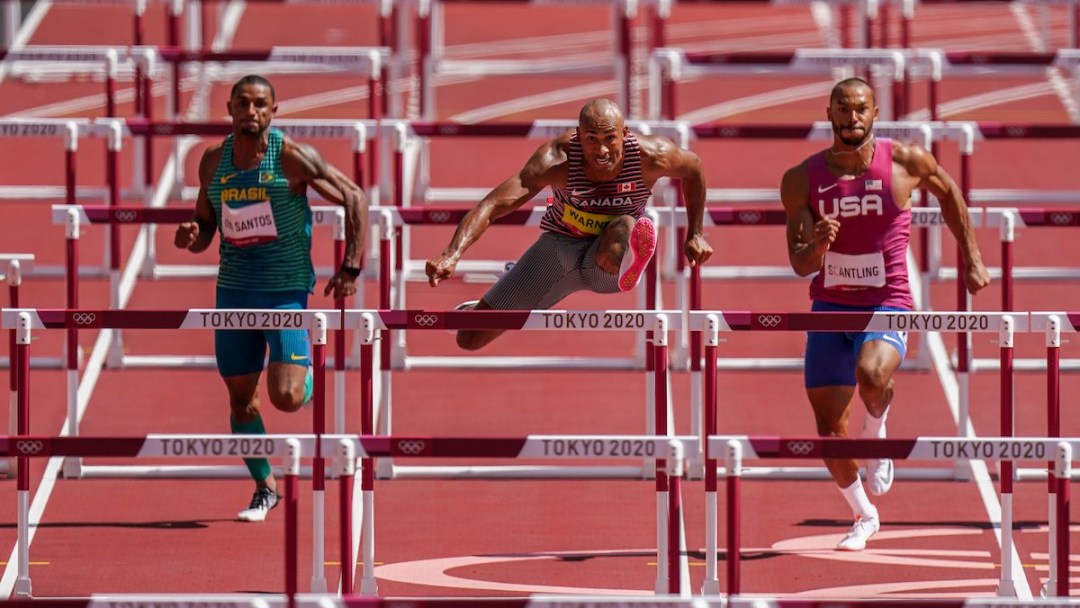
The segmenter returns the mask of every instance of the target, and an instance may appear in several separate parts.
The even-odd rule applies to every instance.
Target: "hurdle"
[[[649,119],[674,119],[678,117],[677,106],[676,83],[685,78],[734,73],[830,74],[832,70],[860,68],[878,71],[888,77],[890,95],[882,95],[881,111],[883,116],[895,118],[902,116],[906,101],[903,97],[903,83],[906,77],[907,60],[901,51],[889,49],[799,49],[793,52],[757,53],[722,53],[688,52],[679,48],[666,47],[654,50],[649,63]]]
[[[1046,340],[1047,384],[1047,438],[1057,438],[1061,436],[1061,393],[1060,384],[1062,332],[1073,333],[1080,331],[1080,314],[1064,312],[1053,313],[1031,312],[1032,332],[1044,330]],[[1061,465],[1069,463],[1049,462],[1047,469],[1017,469],[1015,473],[1017,480],[1046,478],[1048,482],[1048,515],[1050,521],[1069,520],[1067,509],[1059,516],[1060,500],[1068,501],[1069,482],[1080,478],[1076,470],[1061,469]],[[1061,589],[1068,590],[1068,581],[1061,582],[1060,563],[1068,564],[1068,558],[1062,559],[1056,536],[1051,534],[1049,553],[1058,556],[1058,561],[1052,561],[1048,580],[1043,595],[1050,595],[1049,591],[1056,589],[1061,596]],[[1067,564],[1064,571],[1067,579],[1069,570]],[[1058,495],[1063,492],[1067,493],[1063,497]],[[1066,547],[1064,555],[1069,555]]]
[[[364,322],[373,328],[370,335],[361,335],[365,346],[372,345],[377,336],[384,336],[387,331],[422,330],[496,329],[538,331],[651,331],[647,348],[646,434],[665,435],[673,424],[673,414],[669,400],[667,334],[682,325],[679,311],[637,310],[567,311],[563,310],[529,311],[478,310],[455,311],[408,310],[383,310],[379,319]],[[590,478],[599,479],[622,478],[638,479],[651,477],[654,473],[648,463],[642,465],[598,468],[588,467],[400,467],[389,461],[380,461],[379,474],[387,478],[438,478],[450,476],[457,478]],[[392,435],[390,368],[384,362],[381,368],[384,404],[377,434]],[[373,362],[361,356],[362,374],[374,376]],[[347,320],[346,325],[356,325]],[[385,346],[381,355],[386,356]],[[346,311],[347,319],[352,312]]]
[[[679,595],[686,591],[687,583],[682,515],[681,482],[684,475],[684,455],[699,451],[698,439],[693,437],[618,435],[530,435],[521,437],[458,437],[388,436],[349,438],[322,437],[323,452],[328,453],[335,444],[343,456],[360,456],[365,473],[370,470],[371,459],[426,457],[445,458],[487,458],[555,460],[562,459],[623,459],[632,454],[645,454],[655,459],[657,470],[656,485],[657,527],[657,576],[654,593]],[[365,489],[362,525],[362,560],[364,565],[360,588],[361,595],[377,595],[374,561],[374,528],[373,485]],[[398,319],[404,311],[347,311],[346,316],[358,319],[372,328],[381,326],[390,318]],[[468,328],[491,324],[484,321],[455,323],[448,317],[435,323]],[[355,563],[354,554],[344,543],[350,537],[342,532],[342,563]],[[351,593],[351,575],[343,566],[343,593]],[[425,324],[414,325],[412,321],[389,322],[395,324],[429,327]]]
[[[144,437],[103,437],[99,438],[36,436],[21,431],[17,437],[5,437],[0,443],[0,454],[17,457],[19,465],[17,529],[18,572],[13,596],[24,598],[32,598],[32,580],[30,574],[29,547],[32,538],[29,522],[29,459],[37,457],[50,458],[80,458],[88,456],[143,458],[186,458],[197,456],[222,458],[226,453],[229,458],[279,456],[284,459],[283,471],[284,536],[285,594],[291,598],[298,592],[298,480],[301,457],[317,457],[315,439],[310,437],[294,437],[282,435],[268,435],[249,440],[233,435],[148,435]],[[321,512],[316,509],[316,519],[321,519]]]
[[[52,224],[65,226],[67,257],[65,265],[68,284],[68,308],[76,308],[78,300],[81,226],[102,224],[112,227],[128,225],[175,224],[191,221],[193,209],[189,207],[145,207],[86,205],[52,205]],[[122,309],[123,293],[130,289],[136,277],[131,275],[130,270],[142,268],[143,276],[154,280],[166,278],[216,277],[217,264],[175,265],[155,264],[155,256],[148,255],[147,259],[137,266],[121,268],[118,261],[110,271],[110,307]],[[335,264],[340,265],[344,249],[344,211],[338,206],[312,206],[312,226],[332,228]],[[178,359],[153,357],[146,359],[135,356],[124,355],[122,359],[113,359],[110,364],[116,367],[129,367],[175,365],[213,367],[214,361],[210,359],[182,357]],[[337,266],[316,268],[316,275],[320,277],[333,276]],[[119,242],[112,246],[119,252]]]
[[[889,0],[829,0],[826,4],[833,14],[837,14],[839,35],[838,46],[844,48],[870,48],[875,46],[873,39],[872,21],[885,14],[889,5]],[[706,6],[720,4],[721,0],[666,0],[660,2],[655,12],[657,16],[651,23],[654,43],[653,48],[668,46],[666,32],[664,27],[673,10],[672,5]],[[786,0],[779,2],[775,0],[751,0],[753,4],[772,5],[811,4],[804,0]],[[856,22],[857,37],[853,39],[849,32],[853,18]],[[913,0],[902,0],[905,4],[910,4]],[[851,15],[854,10],[856,15]],[[830,46],[834,45],[830,40]]]
[[[119,174],[120,158],[123,137],[139,136],[144,138],[143,164],[132,173],[145,177],[143,191],[149,194],[153,181],[153,160],[148,141],[154,136],[185,137],[228,136],[232,131],[231,124],[222,122],[177,122],[136,119],[117,120],[105,119],[94,122],[94,131],[108,138],[109,147],[107,155],[109,205],[120,205],[123,195]],[[292,138],[349,141],[351,149],[350,167],[353,181],[367,191],[376,190],[374,173],[365,172],[365,154],[369,170],[379,171],[378,148],[368,153],[368,141],[378,137],[378,122],[368,120],[305,119],[275,119],[273,126]],[[145,268],[144,274],[156,277],[160,274],[172,273],[176,276],[205,276],[206,271],[186,266],[162,269],[156,262],[154,238],[147,238],[146,258],[139,261]],[[167,167],[165,181],[172,180],[172,193],[183,201],[193,201],[197,198],[198,186],[184,186],[183,154],[174,154],[174,165]],[[162,191],[159,198],[146,200],[147,207],[164,207],[170,192]],[[113,249],[110,241],[109,260],[118,259],[119,251]],[[150,225],[147,236],[152,237],[157,226]],[[118,233],[110,228],[110,238],[119,238]]]
[[[346,4],[352,6],[377,5],[377,46],[390,49],[391,60],[383,64],[379,80],[388,90],[392,82],[399,79],[406,60],[406,51],[401,34],[406,32],[404,9],[400,11],[393,0],[286,0],[254,0],[259,3],[281,5],[337,5]],[[182,3],[170,4],[167,47],[210,50],[205,33],[205,24],[215,21],[220,29],[224,18],[222,2],[203,1],[199,3],[200,11],[192,10],[188,12],[186,39],[181,42],[180,23],[184,7]],[[378,95],[382,102],[381,114],[385,116],[403,116],[397,95]],[[215,4],[218,11],[216,18],[209,15],[210,4]]]
[[[1012,420],[1013,394],[1013,333],[1028,331],[1029,321],[1027,313],[1017,312],[803,312],[725,312],[691,311],[688,316],[689,330],[703,332],[705,355],[702,386],[703,397],[700,420],[694,419],[694,430],[703,435],[716,432],[718,398],[716,387],[718,353],[721,333],[735,331],[903,331],[911,333],[954,332],[997,334],[1000,354],[1001,402],[1002,419]],[[959,399],[957,417],[957,437],[971,437],[971,430],[967,369],[958,368]],[[773,479],[826,479],[830,476],[824,468],[808,469],[760,469],[744,471],[745,475]],[[950,469],[919,469],[910,471],[896,468],[896,479],[955,480],[960,472]]]
[[[386,104],[387,88],[382,80],[383,66],[388,61],[389,49],[382,47],[274,47],[262,50],[217,52],[205,51],[187,51],[175,48],[141,47],[132,51],[147,75],[142,84],[144,98],[150,99],[153,85],[152,75],[157,65],[167,63],[170,67],[167,119],[174,122],[179,118],[181,65],[193,62],[225,64],[226,69],[238,67],[245,72],[256,66],[261,74],[293,74],[354,73],[366,76],[368,89],[367,110],[368,120],[377,125],[383,117],[382,108]],[[149,180],[151,161],[151,139],[158,131],[143,132],[146,175]],[[379,184],[378,153],[370,158],[369,173],[372,177],[371,187]],[[153,120],[151,111],[148,103],[140,115],[147,120]],[[184,174],[178,166],[175,170],[178,180]],[[167,135],[181,135],[183,130],[163,133]],[[376,128],[373,132],[377,143],[380,134]]]
[[[126,47],[82,45],[29,45],[16,48],[0,49],[0,62],[7,62],[12,75],[30,78],[42,78],[43,74],[51,74],[63,76],[78,75],[102,75],[104,80],[105,116],[116,116],[117,93],[116,88],[116,80],[121,69],[127,74],[134,73],[135,64]]]
[[[78,267],[81,226],[90,224],[127,225],[145,225],[151,223],[179,223],[189,221],[193,215],[190,208],[155,208],[57,205],[53,209],[53,223],[65,225],[67,258],[67,306],[74,309],[79,306]],[[123,351],[122,328],[114,328],[110,330],[106,363],[113,369],[174,367],[215,369],[217,359],[211,355],[142,355],[128,354]],[[358,364],[347,357],[346,338],[342,330],[335,333],[334,355],[331,361],[334,368],[335,398],[335,432],[343,432],[345,415],[345,370]],[[335,269],[344,260],[344,210],[337,206],[312,207],[312,225],[332,227],[334,235],[333,248]],[[134,278],[130,272],[122,278],[117,274],[110,285],[110,307],[121,310],[122,294],[133,287]],[[77,408],[74,390],[78,383],[78,357],[68,359],[69,380],[75,387],[70,387],[68,404],[69,414]],[[179,272],[154,273],[154,278],[165,276],[202,276],[188,268],[183,275]],[[77,328],[70,328],[68,332],[67,348],[77,347]],[[321,269],[320,277],[333,275],[333,269]],[[217,267],[206,267],[205,276],[212,276]],[[337,310],[345,310],[345,300],[337,300]],[[363,298],[363,276],[358,287],[359,298]]]
[[[476,311],[380,310],[375,313],[367,311],[345,311],[345,325],[359,327],[363,342],[361,377],[363,386],[361,419],[364,432],[373,424],[373,399],[371,388],[374,372],[373,344],[377,336],[391,330],[438,330],[495,329],[545,331],[564,331],[571,328],[589,331],[619,331],[651,329],[648,358],[651,363],[651,391],[646,400],[646,436],[671,439],[674,425],[673,413],[668,396],[667,333],[680,325],[681,317],[672,311],[609,310],[595,311],[513,311],[491,310]],[[669,478],[677,473],[665,470],[665,460],[652,458],[664,452],[656,452],[640,452],[636,449],[611,455],[633,459],[645,456],[641,465],[596,466],[446,465],[418,466],[397,465],[389,458],[382,458],[370,465],[366,463],[364,485],[373,489],[375,475],[387,479],[420,478],[497,479],[655,479],[658,496],[658,513],[662,511],[668,492],[677,493],[677,488],[669,488]],[[385,404],[379,423],[378,435],[392,435],[392,415],[389,403],[391,388],[388,368],[382,368]],[[684,445],[683,454],[689,454],[700,450],[688,450]],[[575,451],[564,456],[576,457],[581,455]],[[665,567],[659,566],[658,577],[663,575]],[[365,558],[365,565],[374,562]],[[670,460],[680,459],[673,454]],[[657,590],[662,588],[658,579]]]
[[[880,31],[879,38],[870,44],[876,44],[881,47],[889,47],[889,13],[887,9],[892,5],[899,5],[899,47],[907,49],[913,48],[911,42],[914,27],[915,7],[916,2],[912,0],[893,0],[882,3],[880,10]],[[1069,29],[1067,39],[1067,46],[1074,49],[1078,46],[1080,27],[1080,9],[1076,2],[1068,1],[1064,3],[1053,0],[1026,0],[1020,4],[1027,5],[1038,5],[1042,10],[1045,17],[1051,6],[1066,4],[1069,17]],[[1048,24],[1044,18],[1040,29],[1042,37],[1041,44],[1045,47],[1049,45],[1050,38]],[[919,0],[919,4],[932,4],[939,5],[952,3],[952,0]],[[980,2],[976,0],[965,4],[977,6]]]
[[[22,271],[33,267],[34,254],[0,254],[0,264],[4,264],[5,271],[0,278],[8,283],[8,303],[10,307],[17,308],[20,304],[20,287],[22,280]],[[16,347],[17,331],[11,330],[9,338],[8,356],[6,361],[0,362],[8,367],[9,375],[8,435],[18,435],[18,427],[17,420],[18,414],[16,377],[19,368],[18,353]],[[15,468],[15,462],[11,459],[1,459],[0,464],[0,475],[8,477]],[[50,367],[57,367],[58,361],[52,359]],[[40,359],[35,362],[40,368],[43,363]]]
[[[384,238],[397,238],[390,249],[385,249],[380,258],[393,259],[393,265],[380,273],[381,277],[394,277],[392,286],[382,288],[389,291],[379,305],[384,308],[406,309],[406,283],[411,280],[426,280],[423,261],[409,260],[411,226],[437,224],[452,225],[460,220],[469,209],[444,206],[449,203],[477,202],[491,189],[431,187],[425,140],[437,139],[478,138],[554,138],[577,126],[576,121],[558,120],[539,120],[530,122],[465,124],[433,121],[396,121],[389,125],[395,132],[394,155],[392,160],[396,197],[393,202],[396,208],[388,208]],[[393,367],[478,365],[505,367],[539,366],[546,367],[567,365],[567,361],[542,358],[519,358],[515,361],[489,357],[470,358],[468,363],[456,357],[410,357],[405,352],[405,335],[399,334],[394,342]],[[457,272],[467,281],[490,282],[505,269],[506,260],[461,260]],[[659,292],[654,265],[650,262],[644,292],[637,290],[637,307],[656,309]],[[496,223],[511,225],[538,225],[545,209],[541,204],[521,209]],[[622,368],[640,368],[644,354],[639,351],[631,361],[624,358],[605,361],[574,360],[573,367]],[[678,137],[679,126],[671,123],[636,121],[627,121],[627,126],[643,134],[659,133]],[[410,200],[424,205],[424,211],[407,210]],[[412,187],[410,177],[415,177],[416,186]],[[653,190],[665,191],[659,184]]]
[[[19,369],[16,375],[18,435],[29,436],[30,398],[29,352],[32,331],[39,329],[67,329],[70,336],[76,329],[95,329],[105,333],[125,328],[206,330],[211,329],[265,330],[307,328],[312,336],[313,412],[313,434],[322,435],[326,430],[325,401],[326,331],[342,329],[342,314],[336,310],[213,309],[167,310],[2,309],[2,327],[16,330]],[[249,476],[245,466],[149,465],[145,466],[85,465],[80,455],[73,455],[62,460],[65,478],[243,478]],[[78,399],[77,370],[68,370],[68,420],[61,436],[79,439],[79,423],[87,405]],[[315,451],[310,473],[313,483],[313,503],[317,513],[322,513],[324,506],[325,462],[320,451]],[[253,445],[251,455],[263,456],[284,453],[283,449],[271,453],[261,438],[246,441],[234,435],[224,435],[235,445]],[[28,504],[29,468],[19,461],[19,485],[28,492],[20,496],[20,509]],[[321,572],[324,551],[321,543],[316,543],[314,551],[315,574]],[[320,516],[314,520],[314,538],[322,540],[324,522]],[[183,456],[200,455],[186,450],[176,450],[176,454],[151,452],[146,455],[163,456]],[[299,462],[286,466],[284,475],[300,475]],[[325,579],[315,576],[313,588],[325,590]],[[290,532],[295,550],[295,525]],[[296,560],[294,550],[288,554],[287,560]],[[19,546],[28,551],[28,540]],[[30,595],[28,581],[25,594]],[[109,454],[90,452],[96,456]]]
[[[527,74],[552,74],[594,76],[614,76],[617,88],[617,101],[632,116],[633,88],[631,84],[631,67],[633,46],[632,32],[638,4],[635,0],[510,0],[516,4],[535,5],[555,4],[568,7],[586,5],[611,5],[611,56],[608,63],[590,57],[573,60],[523,60],[503,59],[481,60],[457,60],[444,57],[443,50],[444,12],[447,5],[472,3],[476,0],[416,0],[417,51],[419,64],[420,92],[419,106],[421,118],[427,120],[435,118],[434,78],[438,75],[467,77],[504,76]]]
[[[408,280],[427,280],[421,262],[409,264],[407,268],[393,269],[400,259],[397,254],[401,240],[394,240],[395,231],[403,227],[427,225],[457,225],[469,209],[446,207],[398,208],[378,207],[370,210],[378,215],[380,230],[379,267],[380,309],[406,309],[406,284]],[[493,368],[510,369],[536,368],[553,369],[641,369],[645,362],[645,350],[639,349],[632,357],[544,357],[540,356],[488,357],[421,356],[408,354],[406,339],[398,332],[397,339],[382,342],[384,369],[465,368],[489,369]],[[635,290],[636,303],[640,310],[657,310],[659,306],[659,279],[655,261],[651,261],[647,267],[641,289]],[[520,208],[493,222],[492,226],[538,226],[546,211],[543,207]],[[464,265],[462,274],[465,281],[481,281],[495,274],[485,275],[485,262]]]
[[[707,453],[709,462],[725,461],[725,469],[733,472],[726,477],[727,515],[727,569],[728,594],[740,594],[739,499],[743,458],[880,458],[958,461],[965,454],[977,459],[1000,461],[1003,472],[1001,495],[1003,512],[998,556],[1002,571],[996,594],[1005,597],[1017,597],[1011,512],[1011,483],[1007,484],[1004,471],[1010,470],[1016,459],[1053,458],[1056,465],[1056,484],[1066,492],[1058,497],[1059,517],[1051,520],[1051,537],[1057,540],[1056,551],[1050,552],[1050,559],[1065,573],[1052,591],[1057,596],[1068,597],[1069,500],[1067,479],[1075,451],[1080,447],[1080,439],[989,437],[970,439],[951,437],[920,437],[912,439],[873,439],[777,437],[709,436]],[[717,574],[717,526],[716,469],[714,465],[707,483],[707,571],[702,593],[708,595],[719,595],[719,582]]]

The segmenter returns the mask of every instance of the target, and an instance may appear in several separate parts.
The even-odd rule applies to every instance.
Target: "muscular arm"
[[[707,189],[703,163],[696,153],[680,148],[667,138],[656,137],[652,138],[641,137],[643,152],[648,163],[646,169],[650,174],[650,183],[661,176],[681,180],[683,197],[687,212],[687,233],[684,245],[684,252],[691,266],[700,265],[710,258],[713,250],[704,238],[703,225]]]
[[[823,258],[829,246],[834,241],[840,225],[836,220],[826,218],[816,222],[811,211],[809,199],[809,179],[805,163],[788,170],[783,176],[780,189],[782,202],[786,213],[786,233],[790,265],[799,276],[807,276],[821,269]]]
[[[192,221],[181,224],[177,229],[173,243],[179,248],[185,248],[194,253],[199,253],[206,250],[212,242],[217,228],[217,218],[209,199],[208,192],[209,185],[213,179],[220,156],[220,146],[216,146],[207,149],[201,158],[199,168],[199,177],[200,185],[195,206],[194,215]]]
[[[971,223],[966,202],[959,187],[937,162],[933,155],[921,147],[893,142],[893,160],[901,166],[911,178],[918,179],[918,186],[928,189],[939,201],[945,222],[958,244],[965,266],[965,281],[970,292],[974,293],[989,284],[989,275],[983,263]]]
[[[282,151],[282,163],[288,178],[308,184],[327,200],[345,208],[345,248],[343,266],[357,268],[361,265],[368,228],[368,201],[362,190],[339,170],[325,161],[314,147],[287,140]],[[324,296],[333,292],[335,299],[355,294],[355,278],[338,270],[324,289]]]
[[[440,255],[426,262],[426,271],[432,286],[452,275],[460,258],[469,247],[478,240],[492,222],[521,207],[547,186],[554,185],[557,181],[558,168],[566,159],[561,143],[562,137],[545,143],[536,150],[520,171],[509,177],[491,191],[472,209],[460,221],[450,242]]]

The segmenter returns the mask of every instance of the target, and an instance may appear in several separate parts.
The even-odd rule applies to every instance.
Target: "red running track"
[[[398,480],[376,481],[376,565],[381,596],[516,596],[545,591],[649,592],[656,580],[655,502],[652,481]],[[250,486],[243,480],[60,479],[53,483],[30,549],[35,597],[85,596],[91,593],[208,592],[281,592],[280,514],[261,526],[238,523],[232,517],[248,501]],[[976,482],[901,482],[879,500],[884,527],[863,555],[839,554],[830,549],[851,524],[844,503],[828,481],[769,481],[744,483],[742,591],[749,594],[812,597],[944,598],[993,595],[999,574],[993,525]],[[415,370],[394,375],[394,432],[419,435],[636,434],[644,432],[644,374],[631,372]],[[223,432],[226,414],[223,389],[213,370],[105,370],[94,388],[81,428],[89,436]],[[446,13],[448,56],[480,58],[606,54],[608,9],[495,6],[455,6]],[[438,120],[571,119],[586,98],[615,94],[615,83],[573,77],[513,76],[443,81],[437,92]],[[689,120],[792,123],[820,120],[832,76],[738,76],[682,84],[679,112]],[[825,44],[836,31],[815,23],[806,7],[758,7],[678,6],[667,31],[669,43],[705,50],[784,50]],[[719,374],[720,432],[804,436],[814,427],[797,371],[730,371]],[[249,4],[231,35],[231,47],[374,44],[372,9],[343,7],[289,8]],[[942,87],[944,119],[1063,123],[1070,119],[1051,81],[1043,74],[949,79]],[[980,142],[972,180],[977,187],[1080,190],[1067,142]],[[781,172],[821,146],[816,142],[696,142],[713,188],[775,188]],[[490,187],[519,167],[538,142],[482,140],[434,144],[431,183],[448,187]],[[998,6],[919,7],[915,42],[925,47],[977,47],[955,34],[977,14],[983,35],[1004,50],[1029,50],[1029,19]],[[42,84],[8,76],[1,82],[0,114],[62,117],[102,115],[101,86],[92,79]],[[889,430],[894,438],[955,433],[947,399],[950,388],[933,372],[909,368],[901,373]],[[283,118],[365,117],[362,81],[322,75],[275,76]],[[131,39],[126,9],[56,5],[29,41],[34,44],[125,44]],[[1046,574],[1046,483],[1026,482],[1016,488],[1016,538],[1023,585],[1036,596]],[[40,265],[62,264],[62,229],[49,222],[48,200],[4,201],[4,250],[32,252]],[[612,334],[524,332],[503,337],[484,355],[630,355],[632,340]],[[806,309],[806,284],[795,280],[708,282],[703,293],[708,309]],[[781,228],[767,226],[710,228],[716,265],[786,264]],[[60,144],[21,138],[5,148],[3,184],[62,184]],[[210,280],[139,280],[128,305],[133,308],[199,308],[213,302]],[[32,433],[57,434],[65,417],[63,373],[34,370]],[[1063,266],[1076,257],[1073,232],[1055,228],[1025,234],[1017,245],[1017,264]],[[683,488],[690,589],[699,590],[703,576],[704,504],[702,483],[688,481]],[[210,354],[210,333],[130,332],[124,334],[128,353]],[[1017,376],[1018,436],[1045,434],[1044,377],[1031,371]],[[800,336],[745,334],[721,344],[722,357],[800,356]],[[1063,309],[1076,299],[1074,282],[1024,282],[1015,294],[1017,310]],[[998,379],[992,370],[971,378],[972,418],[978,435],[997,434]],[[499,228],[470,251],[473,259],[514,260],[535,237],[535,228]],[[408,286],[410,304],[444,310],[481,294],[486,285],[456,281],[433,290],[420,283]],[[80,150],[80,186],[104,186],[104,144],[90,139]],[[25,281],[24,304],[37,307],[61,307],[63,283],[45,278]],[[690,376],[680,371],[671,381],[676,432],[689,433]],[[309,482],[301,482],[301,590],[310,578]],[[229,82],[205,87],[192,80],[181,98],[185,106],[207,91],[212,117],[221,118]],[[424,260],[445,245],[448,228],[416,229],[410,256]],[[577,295],[564,302],[568,309],[630,309],[633,297]],[[450,335],[429,331],[408,339],[417,354],[456,354]],[[305,432],[311,428],[310,414],[265,413],[272,433]],[[107,283],[87,279],[79,295],[82,307],[108,306]],[[166,227],[156,239],[161,262],[213,263],[172,251]],[[85,264],[99,263],[104,230],[93,228],[84,235]],[[983,230],[978,237],[988,263],[999,264],[996,232]],[[1042,338],[1026,335],[1016,344],[1019,357],[1042,357]],[[149,43],[165,40],[160,6],[148,11]],[[973,301],[976,310],[995,310],[1001,294],[996,283]],[[15,522],[14,481],[6,481],[0,517]],[[934,283],[931,300],[946,309],[955,298],[952,284]],[[319,144],[330,161],[348,168],[348,145]],[[43,333],[33,352],[57,356],[62,336]],[[938,155],[951,173],[959,173],[956,146],[945,144]],[[1052,45],[1064,40],[1063,12],[1053,12]],[[330,549],[323,572],[333,587],[340,567]],[[184,158],[189,185],[204,143]],[[329,234],[324,231],[318,253],[318,264],[330,264]],[[997,345],[977,338],[975,356],[994,357]],[[6,556],[14,545],[14,523],[0,529]],[[529,37],[510,36],[510,22],[529,22]],[[921,340],[914,343],[909,360],[918,362],[930,349]],[[1065,415],[1063,434],[1080,434],[1076,416]],[[94,332],[80,332],[79,343],[88,354],[94,346]],[[33,486],[40,489],[46,464],[33,463]],[[327,547],[338,546],[332,514],[328,522]],[[1077,378],[1066,375],[1062,391],[1073,394]],[[160,141],[154,157],[164,160],[172,149]],[[130,181],[131,152],[125,152],[123,180]],[[352,414],[357,381],[346,381]],[[164,112],[164,91],[154,99],[156,116]],[[120,230],[126,252],[136,230]],[[664,303],[674,302],[673,285],[663,285]],[[349,415],[346,430],[359,432],[357,417]],[[130,116],[132,102],[123,100],[117,111]],[[325,502],[336,505],[336,489],[331,484]],[[955,340],[945,335],[944,350],[951,353]],[[366,301],[378,301],[372,285]],[[330,305],[317,296],[312,307]]]

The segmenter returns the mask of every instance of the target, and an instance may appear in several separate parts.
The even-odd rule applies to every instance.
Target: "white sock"
[[[862,433],[862,438],[886,438],[886,432],[885,424],[887,419],[889,406],[886,406],[880,418],[876,418],[867,411],[864,421],[864,425]]]
[[[868,519],[877,517],[878,513],[876,508],[870,501],[862,485],[860,477],[856,477],[855,482],[846,488],[841,488],[840,491],[851,509],[854,516]]]

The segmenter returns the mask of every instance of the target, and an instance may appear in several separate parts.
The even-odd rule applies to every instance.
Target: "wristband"
[[[339,271],[347,275],[354,280],[358,278],[361,274],[361,268],[357,267],[352,267],[348,266],[343,262],[339,269]]]

